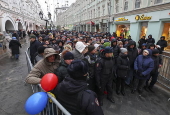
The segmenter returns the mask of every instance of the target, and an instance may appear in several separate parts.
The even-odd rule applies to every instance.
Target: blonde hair
[[[64,49],[70,51],[72,51],[72,47],[68,44],[66,44],[65,46],[64,44]]]

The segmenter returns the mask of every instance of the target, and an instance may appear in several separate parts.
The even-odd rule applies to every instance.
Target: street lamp
[[[43,19],[43,12],[41,11],[40,10],[39,15],[41,19],[42,20],[46,21],[46,30],[47,28],[47,24],[50,19],[51,21],[51,14],[52,13],[48,12],[48,19]]]

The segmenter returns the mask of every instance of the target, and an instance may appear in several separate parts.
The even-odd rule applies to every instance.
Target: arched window
[[[135,3],[135,8],[140,8],[141,0],[136,0]]]

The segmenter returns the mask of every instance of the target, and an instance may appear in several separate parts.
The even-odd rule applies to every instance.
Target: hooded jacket
[[[149,51],[149,54],[147,56],[139,55],[136,59],[134,65],[135,72],[136,70],[137,72],[135,75],[136,78],[141,79],[148,79],[151,72],[154,68],[154,62],[152,58],[151,59],[152,51],[149,49],[145,49]],[[143,76],[140,76],[141,73]]]
[[[97,97],[96,95],[93,91],[89,90],[87,90],[87,83],[84,81],[80,81],[74,80],[74,79],[70,77],[67,77],[59,84],[58,85],[54,91],[54,93],[57,99],[66,109],[67,110],[72,114],[70,115],[103,115],[103,112],[100,106],[98,106],[96,102]]]
[[[52,48],[46,48],[44,52],[44,59],[40,60],[33,68],[26,78],[26,83],[33,84],[39,84],[41,79],[45,74],[50,73],[54,73],[54,71],[57,67],[57,53],[54,52],[56,51]],[[47,61],[47,57],[52,56],[50,55],[55,55],[56,57],[55,62],[51,63]]]
[[[120,49],[117,45],[117,40],[115,39],[114,38],[111,42],[111,46],[113,49],[113,54],[116,59],[119,55],[120,51]],[[114,42],[116,42],[116,45],[113,45]]]
[[[127,47],[128,53],[129,63],[131,68],[133,69],[134,67],[134,62],[136,58],[138,55],[138,51],[136,47],[136,42],[131,40],[130,42],[129,40]],[[131,45],[134,45],[134,48],[130,48]]]

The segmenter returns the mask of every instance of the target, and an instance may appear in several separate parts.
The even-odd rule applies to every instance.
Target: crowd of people
[[[150,92],[154,93],[153,85],[157,82],[157,78],[159,73],[158,69],[162,66],[162,60],[159,54],[161,54],[165,47],[167,47],[167,43],[164,36],[161,36],[159,41],[155,45],[155,40],[150,34],[147,39],[143,36],[138,42],[138,44],[129,36],[126,38],[117,36],[116,33],[111,34],[108,32],[104,33],[92,32],[61,31],[46,31],[34,32],[32,31],[29,36],[30,36],[30,52],[31,62],[34,66],[33,68],[26,78],[26,82],[30,84],[40,84],[41,79],[45,74],[49,73],[53,73],[57,75],[59,80],[59,84],[57,86],[52,92],[60,103],[73,115],[79,115],[83,114],[90,115],[103,115],[101,107],[103,103],[104,94],[107,94],[107,98],[111,103],[115,103],[114,96],[113,98],[114,89],[116,89],[116,94],[124,96],[126,95],[125,86],[131,87],[131,93],[134,94],[137,90],[140,95],[143,93],[143,89]]]

